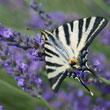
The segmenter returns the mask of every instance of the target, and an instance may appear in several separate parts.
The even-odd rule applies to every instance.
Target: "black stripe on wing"
[[[57,38],[59,39],[59,32],[58,28],[56,28],[55,33]]]
[[[54,67],[60,67],[64,65],[62,65],[57,63],[53,63],[48,61],[46,61],[46,65]]]
[[[56,92],[58,91],[63,81],[66,77],[66,73],[65,75],[66,71],[65,73],[59,73],[56,77],[49,79],[50,84],[53,91]],[[60,78],[60,79],[59,80],[59,78]],[[53,87],[54,87],[54,88],[53,89]]]
[[[51,73],[55,71],[54,69],[49,69],[51,68],[47,69],[47,73]]]
[[[52,57],[52,56],[46,53],[44,53],[44,56],[51,57]]]
[[[87,17],[85,29],[87,30],[89,26],[91,18],[92,17],[88,18]]]
[[[89,33],[86,41],[87,43],[86,43],[85,49],[87,49],[88,47],[96,36],[106,25],[108,21],[107,21],[108,20],[102,17],[96,17],[96,20],[95,20],[92,30],[90,31],[90,33]],[[104,22],[101,24],[102,21]],[[104,21],[103,21],[104,20]],[[100,27],[99,27],[100,26]],[[99,28],[98,27],[99,27]],[[98,29],[97,28],[98,28]],[[96,31],[96,32],[95,31]],[[94,32],[95,32],[95,33]],[[94,34],[93,33],[94,33]],[[93,34],[93,35],[92,34]],[[88,41],[89,40],[89,41]]]
[[[83,23],[83,19],[80,19],[79,22],[78,28],[79,32],[78,35],[78,39],[77,48],[79,44],[82,37],[82,33]]]
[[[70,38],[68,26],[66,23],[65,25],[63,25],[64,32],[66,41],[67,44],[70,45]]]
[[[47,48],[45,48],[45,50],[46,52],[58,57],[59,57],[59,55],[53,51]]]
[[[70,24],[71,32],[73,32],[73,22],[68,23]]]
[[[45,42],[48,41],[49,38],[54,44],[55,45],[57,45],[56,41],[52,33],[46,30],[42,31],[41,33],[44,38]]]
[[[46,46],[47,45],[50,45],[51,47],[51,44],[49,42],[45,41]]]

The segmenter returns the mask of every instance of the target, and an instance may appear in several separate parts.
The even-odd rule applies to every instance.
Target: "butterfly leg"
[[[86,85],[80,77],[75,77],[75,79],[76,79],[87,89],[92,96],[93,96],[93,93],[92,92]]]

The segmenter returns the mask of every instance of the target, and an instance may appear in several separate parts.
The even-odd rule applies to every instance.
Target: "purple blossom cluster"
[[[12,31],[11,28],[6,29],[3,25],[0,25],[0,60],[1,58],[0,65],[1,67],[5,67],[7,73],[13,77],[14,77],[17,82],[17,85],[23,88],[23,90],[27,90],[29,91],[31,95],[35,96],[33,89],[34,85],[36,85],[35,88],[39,88],[38,89],[39,94],[41,92],[42,80],[39,76],[40,72],[41,72],[45,65],[44,57],[42,55],[43,45],[44,41],[43,40],[40,36],[39,34],[35,36],[30,38],[26,36],[23,36],[22,34],[15,31]]]
[[[101,76],[106,79],[109,80],[110,80],[110,63],[106,58],[106,56],[102,53],[93,53],[91,57],[93,65],[96,71],[96,74],[98,74],[100,78],[100,76]],[[100,92],[101,90],[101,94],[105,96],[109,94],[110,94],[110,85],[108,84],[102,83],[104,82],[98,82],[98,81],[95,83],[99,90]]]
[[[45,87],[46,92],[44,94],[44,98],[52,105],[58,108],[56,109],[59,110],[68,110],[66,109],[73,110],[109,110],[110,108],[110,100],[105,100],[103,95],[103,97],[99,96],[100,97],[95,97],[95,99],[94,99],[89,95],[85,95],[84,91],[81,89],[76,89],[75,85],[69,84],[67,90],[68,91],[61,90],[56,94],[55,94],[47,87]],[[40,107],[36,107],[36,110],[48,110],[45,108],[43,108],[39,106]],[[55,99],[53,98],[55,97]],[[54,99],[54,102],[53,100]]]
[[[106,2],[109,6],[110,4],[110,0],[106,0]]]
[[[64,13],[60,12],[53,12],[49,13],[49,14],[44,11],[41,3],[39,6],[34,0],[31,4],[32,10],[30,11],[31,19],[26,22],[27,25],[32,28],[39,29],[47,29],[52,30],[59,26],[60,25],[65,23],[68,22],[72,21],[79,18],[79,15],[73,13],[67,14],[65,15]],[[33,13],[33,12],[34,9],[34,12],[37,12],[35,13]]]
[[[102,53],[97,53],[93,52],[91,56],[91,60],[94,68],[97,74],[99,75],[104,77],[109,80],[110,78],[110,63],[106,58],[106,56]],[[99,73],[100,73],[101,74],[99,74]]]
[[[110,45],[110,25],[108,25],[101,33],[101,42],[106,45]]]
[[[4,106],[0,106],[0,110],[4,110]]]

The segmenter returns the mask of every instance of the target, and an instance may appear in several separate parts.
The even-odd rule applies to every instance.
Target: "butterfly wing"
[[[102,17],[88,17],[90,18],[85,18],[73,21],[74,22],[70,22],[66,24],[60,26],[53,31],[53,33],[65,46],[65,44],[69,46],[73,49],[74,53],[74,55],[75,59],[79,59],[80,60],[80,64],[79,64],[82,69],[82,71],[88,70],[87,60],[88,50],[87,50],[89,45],[90,45],[96,36],[106,25],[108,21],[106,21],[108,20]],[[94,73],[92,72],[88,71],[91,73]]]
[[[72,54],[71,49],[69,46],[66,46],[66,47],[51,33],[47,31],[42,31],[43,38],[44,36],[45,38],[45,46],[44,44],[45,50],[45,55],[46,65],[47,75],[51,85],[52,90],[57,91],[59,88],[62,82],[65,78],[66,76],[66,72],[70,67],[69,62],[68,64],[69,58],[69,54],[67,53],[70,53],[70,56]]]
[[[85,49],[86,50],[96,36],[105,26],[107,24],[107,20],[105,18],[101,17],[92,17],[88,18],[85,18],[73,21],[74,22],[70,22],[61,26],[60,26],[53,31],[53,34],[61,41],[62,41],[63,44],[66,44],[70,46],[75,52],[76,58],[78,57],[81,51]]]

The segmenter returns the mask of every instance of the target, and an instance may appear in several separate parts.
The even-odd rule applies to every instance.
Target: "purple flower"
[[[32,8],[36,9],[38,6],[38,4],[34,1],[32,1],[30,5]]]
[[[83,90],[79,89],[77,92],[78,97],[82,97],[84,94]]]
[[[52,12],[51,14],[50,12],[50,17],[55,20],[58,22],[56,23],[63,24],[65,23],[65,17],[63,13],[61,12]]]
[[[45,22],[37,15],[35,16],[26,22],[27,25],[33,28],[36,28],[41,29],[45,28]]]
[[[107,25],[104,30],[100,33],[101,38],[101,42],[106,45],[110,45],[110,25]]]
[[[44,43],[44,41],[41,37],[40,34],[37,34],[35,37],[35,39],[37,43],[38,45],[39,43],[39,47],[43,47]]]
[[[109,80],[110,80],[110,71],[105,71],[105,78]]]
[[[52,27],[53,23],[51,18],[50,15],[45,12],[42,7],[42,4],[40,4],[38,5],[35,1],[31,3],[31,8],[35,11],[38,16],[36,18],[40,20],[41,21],[43,22],[37,22],[36,25],[39,24],[39,25],[41,24],[45,27],[42,29],[46,28],[48,29],[52,29]],[[38,26],[37,28],[39,28]],[[33,21],[32,20],[32,22],[33,22]]]
[[[0,35],[5,38],[9,38],[13,36],[13,34],[11,30],[11,28],[5,29],[7,28],[2,28],[1,32],[0,30]]]
[[[39,54],[40,54],[40,50],[38,50],[32,49],[30,52],[31,55],[34,61],[38,60]]]
[[[44,88],[45,92],[44,92],[43,96],[47,101],[51,101],[52,99],[53,93],[49,87],[48,86],[44,86]]]
[[[18,62],[19,67],[24,71],[27,71],[28,69],[28,65],[22,62]]]
[[[106,0],[106,2],[109,6],[110,4],[110,0]]]
[[[41,51],[37,49],[38,50],[34,49],[31,49],[29,52],[32,57],[33,61],[36,61],[41,60],[39,61],[44,61],[44,57],[42,55]]]
[[[36,78],[38,79],[35,79],[36,84],[41,85],[42,83],[42,79],[40,78]]]
[[[82,101],[82,102],[84,106],[88,106],[91,102],[91,97],[89,96],[85,96]]]
[[[102,33],[103,36],[102,37],[102,42],[107,45],[109,45],[110,43],[110,30],[109,29],[107,30],[105,30],[103,35]]]
[[[4,106],[0,106],[0,110],[4,110]]]
[[[41,39],[40,35],[36,35],[34,38],[33,35],[30,39],[28,36],[24,36],[20,33],[15,31],[13,31],[11,35],[11,39],[4,38],[3,33],[3,32],[5,28],[1,25],[0,26],[0,39],[3,41],[0,44],[1,45],[0,48],[1,48],[0,53],[0,58],[2,58],[2,61],[0,65],[5,67],[8,74],[15,78],[17,81],[17,85],[23,88],[23,90],[28,90],[32,96],[36,96],[41,93],[42,86],[42,80],[39,76],[41,70],[44,68],[45,62],[44,60],[40,61],[37,61],[45,58],[42,55],[43,43],[43,39]],[[34,93],[33,87],[37,88],[38,94]],[[4,31],[8,31],[11,29],[7,29]],[[34,63],[34,67],[32,67],[33,65]],[[29,53],[30,51],[30,54],[26,54]],[[32,95],[35,94],[37,95]]]
[[[18,80],[17,85],[19,85],[17,86],[24,87],[25,83],[25,79],[23,77],[19,76],[17,77],[16,78],[17,82]]]
[[[104,54],[100,53],[98,54],[94,53],[92,56],[92,62],[95,67],[97,67],[97,68],[99,72],[104,70],[106,65],[106,58]]]
[[[87,72],[83,72],[78,70],[77,68],[75,71],[77,75],[81,78],[87,75]]]

